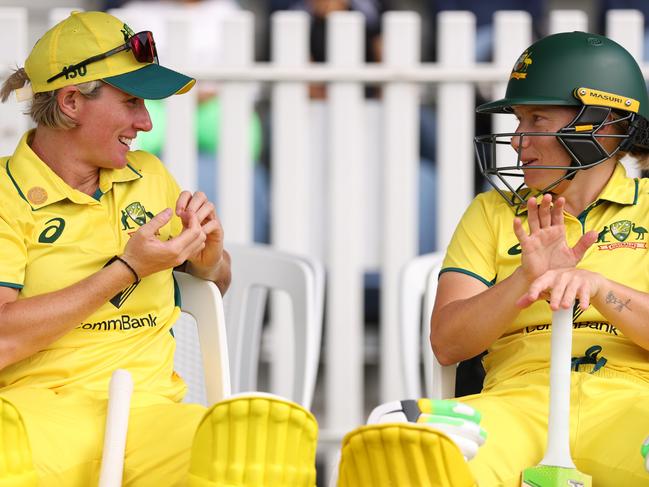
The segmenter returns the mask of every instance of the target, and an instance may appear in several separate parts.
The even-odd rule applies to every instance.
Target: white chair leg
[[[125,448],[133,383],[129,372],[122,369],[116,369],[113,374],[110,381],[103,454],[99,482],[99,487],[121,487],[122,481]]]

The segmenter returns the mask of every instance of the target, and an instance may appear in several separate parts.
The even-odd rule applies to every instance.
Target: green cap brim
[[[486,103],[479,106],[475,109],[479,113],[512,113],[511,107],[517,105],[545,105],[568,106],[578,106],[579,104],[577,100],[573,103],[567,103],[566,99],[542,97],[523,97],[519,98],[505,98]]]
[[[181,94],[190,90],[195,83],[195,79],[182,74],[175,71],[156,64],[148,64],[142,68],[125,74],[104,78],[105,82],[133,96],[145,99],[162,99],[170,96],[174,94]]]

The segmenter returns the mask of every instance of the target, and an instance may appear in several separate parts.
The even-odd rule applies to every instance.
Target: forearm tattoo
[[[609,291],[606,296],[606,303],[614,305],[616,310],[619,312],[622,312],[624,308],[630,311],[628,304],[630,303],[630,298],[625,301],[623,301],[614,295],[613,291]]]

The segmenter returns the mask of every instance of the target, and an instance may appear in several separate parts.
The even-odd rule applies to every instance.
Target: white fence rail
[[[437,135],[437,152],[439,216],[436,221],[439,249],[446,245],[461,214],[473,196],[474,155],[472,146],[476,84],[489,84],[494,96],[502,95],[512,63],[532,40],[531,18],[524,12],[497,12],[494,18],[495,38],[494,63],[475,64],[475,19],[467,12],[444,12],[438,16],[438,62],[419,62],[420,17],[410,12],[389,12],[383,17],[383,63],[374,65],[364,64],[363,17],[354,12],[335,13],[328,19],[328,63],[313,66],[308,60],[309,18],[301,12],[279,12],[272,19],[272,62],[253,62],[253,18],[249,12],[238,12],[225,21],[222,30],[227,55],[219,66],[191,66],[184,61],[189,22],[181,17],[169,18],[167,64],[203,80],[219,82],[222,114],[219,154],[218,207],[229,241],[246,242],[252,239],[252,162],[248,149],[248,130],[257,85],[271,82],[272,134],[272,241],[277,247],[322,258],[328,269],[326,324],[326,418],[320,418],[320,424],[334,436],[363,422],[363,353],[362,272],[369,267],[382,270],[381,345],[381,401],[401,398],[398,338],[397,289],[399,268],[416,255],[419,91],[422,84],[436,85]],[[184,188],[197,187],[197,157],[194,139],[193,115],[197,99],[194,94],[169,99],[165,162]],[[27,15],[24,9],[0,9],[0,71],[23,64],[27,50]],[[636,11],[609,11],[606,32],[641,60],[643,52],[643,17]],[[14,101],[0,107],[0,151],[9,154],[28,122]],[[586,30],[587,18],[582,11],[560,11],[550,13],[549,31]],[[328,100],[316,105],[308,99],[307,82],[329,82]],[[362,90],[364,82],[382,84],[382,101],[368,107]],[[495,129],[509,132],[514,121],[495,116]],[[137,31],[143,21],[125,18]]]

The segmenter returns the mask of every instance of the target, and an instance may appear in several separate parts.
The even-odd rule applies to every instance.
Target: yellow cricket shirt
[[[121,254],[131,234],[156,214],[168,207],[173,209],[180,191],[175,181],[157,158],[143,151],[129,152],[127,168],[116,170],[101,170],[99,188],[95,195],[90,196],[68,186],[32,151],[27,142],[32,133],[28,132],[23,137],[13,155],[0,160],[0,285],[20,289],[19,299],[51,292],[67,287],[99,271],[113,256]],[[181,398],[185,388],[183,381],[173,373],[174,339],[169,330],[179,313],[172,271],[166,270],[147,277],[138,284],[126,288],[64,336],[37,353],[0,371],[0,389],[31,385],[54,389],[78,387],[105,393],[110,376],[116,368],[127,368],[131,373],[137,390],[165,396],[175,400]],[[165,240],[179,233],[182,225],[175,215],[171,222],[160,230],[160,239]]]
[[[595,230],[599,233],[599,240],[589,248],[578,267],[598,272],[612,280],[645,292],[649,292],[649,179],[628,179],[623,164],[618,164],[611,178],[596,201],[578,216],[564,214],[568,245],[573,246],[586,231]],[[520,264],[520,246],[513,231],[513,217],[519,216],[528,230],[525,206],[514,209],[494,190],[477,196],[465,212],[450,243],[441,272],[460,272],[472,276],[489,287],[507,278]],[[487,372],[486,385],[492,381],[548,367],[549,358],[551,311],[547,302],[540,301],[521,311],[507,332],[492,345],[484,361]],[[614,323],[610,323],[591,305],[585,312],[576,306],[574,311],[573,356],[583,356],[586,349],[595,344],[604,347],[599,356],[608,359],[606,367],[642,376],[649,381],[649,353],[624,336]]]

